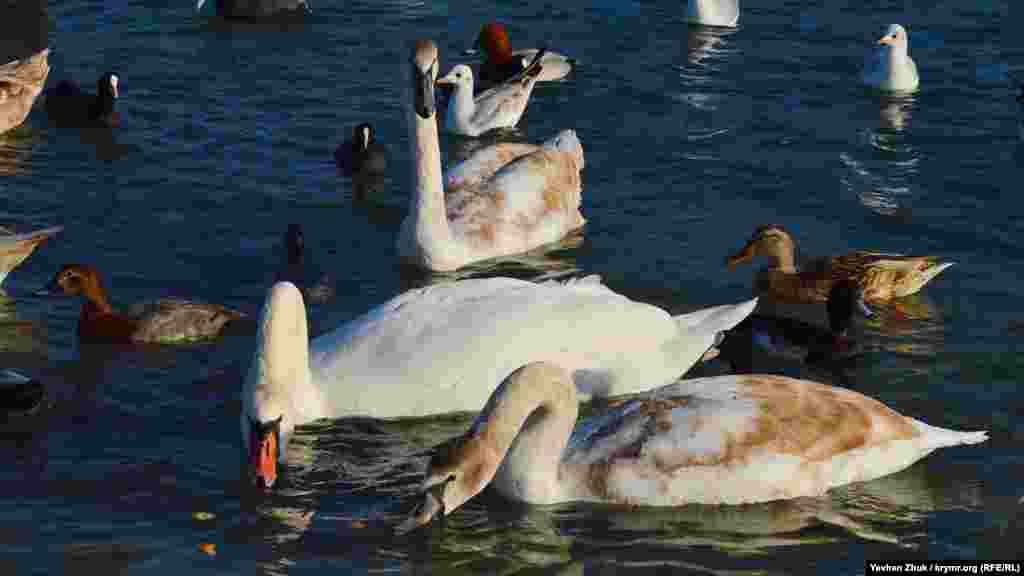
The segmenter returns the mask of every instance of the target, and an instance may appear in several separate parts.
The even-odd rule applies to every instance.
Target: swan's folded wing
[[[537,150],[539,146],[531,144],[513,143],[498,143],[476,151],[469,157],[448,169],[445,173],[445,189],[448,194],[465,188],[476,187],[496,173],[500,169],[521,157]]]
[[[572,155],[545,147],[540,147],[533,152],[520,157],[496,172],[492,177],[476,187],[462,187],[447,197],[448,217],[453,234],[462,236],[485,235],[494,232],[496,227],[512,226],[528,231],[534,229],[543,222],[561,222],[567,218],[571,224],[570,229],[578,227],[577,218],[581,200],[581,180],[578,166]]]
[[[863,455],[865,450],[886,450],[890,443],[917,438],[921,433],[914,422],[872,399],[852,391],[780,376],[754,375],[685,380],[626,401],[590,425],[578,425],[563,461],[586,471],[581,489],[598,499],[628,503],[644,501],[681,504],[686,502],[733,503],[760,501],[820,493],[839,483],[873,478],[872,471],[841,459],[848,454]],[[835,462],[834,477],[818,476],[812,468],[832,469],[827,462]]]

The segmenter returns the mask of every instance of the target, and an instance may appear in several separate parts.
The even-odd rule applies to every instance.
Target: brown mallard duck
[[[42,91],[49,73],[48,59],[49,49],[45,49],[29,57],[19,60],[15,60],[0,66],[0,134],[19,126],[28,115],[36,99]]]
[[[790,234],[777,224],[759,226],[741,250],[727,259],[730,269],[757,256],[764,256],[771,262],[767,268],[759,271],[755,277],[755,292],[781,302],[798,303],[825,303],[833,283],[848,278],[858,284],[866,301],[884,301],[913,294],[953,263],[943,262],[932,256],[908,256],[859,250],[843,255],[816,259],[798,271],[795,262],[795,244]]]

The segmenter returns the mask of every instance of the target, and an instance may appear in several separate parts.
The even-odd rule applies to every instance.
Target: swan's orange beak
[[[728,257],[726,262],[730,270],[734,269],[738,265],[752,259],[756,255],[755,248],[755,242],[748,242],[740,251]]]
[[[266,426],[253,426],[250,431],[249,458],[249,467],[251,480],[259,488],[270,490],[274,486],[278,478],[277,464],[279,449],[279,434],[277,426],[273,425]]]
[[[267,489],[272,488],[277,479],[277,449],[276,436],[271,433],[267,433],[263,438],[257,447],[258,451],[256,458],[256,479],[258,483]]]

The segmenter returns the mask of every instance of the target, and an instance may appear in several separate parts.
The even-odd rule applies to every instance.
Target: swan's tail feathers
[[[961,445],[970,445],[984,442],[989,439],[988,431],[971,431],[967,432],[947,429],[929,425],[915,419],[913,423],[924,436],[933,448],[938,448]]]
[[[541,146],[551,149],[570,154],[575,160],[577,171],[582,171],[585,165],[584,158],[584,153],[582,144],[575,130],[569,129],[564,129],[544,142]]]

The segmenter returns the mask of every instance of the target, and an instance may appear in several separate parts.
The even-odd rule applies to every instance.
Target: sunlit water
[[[50,84],[70,77],[89,87],[107,69],[121,77],[123,127],[113,137],[53,129],[38,108],[17,131],[0,137],[0,224],[21,227],[62,224],[67,228],[6,279],[0,311],[0,354],[5,366],[44,376],[48,386],[48,405],[34,417],[4,423],[0,438],[0,572],[7,574],[96,573],[194,574],[367,572],[589,574],[665,571],[860,574],[866,558],[1019,558],[1024,466],[1020,361],[1023,151],[1017,132],[1018,109],[1007,74],[1024,66],[1019,8],[1007,0],[974,2],[746,3],[736,32],[687,28],[683,3],[594,0],[521,4],[319,0],[304,24],[284,26],[230,25],[192,12],[193,2],[73,0],[49,5],[48,19],[13,28],[52,46]],[[549,45],[578,59],[578,70],[565,82],[538,86],[521,128],[503,139],[539,141],[564,128],[576,128],[586,150],[583,235],[546,257],[515,258],[470,272],[552,277],[598,273],[614,288],[679,312],[748,297],[752,267],[729,273],[722,262],[761,223],[781,223],[793,232],[803,255],[831,254],[854,248],[935,254],[958,263],[916,296],[894,304],[862,327],[867,355],[840,372],[788,371],[849,386],[934,425],[993,431],[988,444],[939,451],[902,473],[812,499],[755,506],[636,510],[586,505],[525,507],[486,493],[450,516],[444,528],[415,538],[394,538],[387,528],[409,508],[430,447],[468,427],[471,414],[412,421],[333,420],[303,428],[292,443],[284,489],[267,499],[245,498],[239,480],[239,386],[254,346],[251,337],[233,337],[211,345],[133,354],[79,348],[74,335],[79,303],[31,296],[64,262],[92,262],[120,305],[163,295],[191,296],[256,313],[282,259],[281,238],[289,222],[302,222],[314,264],[335,277],[339,297],[310,311],[314,334],[324,332],[423,279],[407,277],[395,263],[393,238],[408,197],[409,160],[399,69],[412,39],[430,37],[440,44],[443,70],[462,60],[481,23],[494,17],[508,23],[515,46]],[[895,99],[865,92],[857,82],[866,51],[890,21],[906,24],[923,83],[919,93]],[[390,153],[387,189],[368,206],[353,206],[349,182],[335,173],[332,150],[364,119],[373,123]],[[443,145],[452,154],[472,143],[453,140]],[[5,32],[3,57],[18,46]]]

